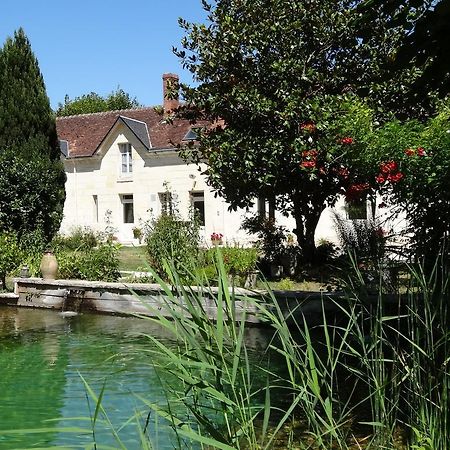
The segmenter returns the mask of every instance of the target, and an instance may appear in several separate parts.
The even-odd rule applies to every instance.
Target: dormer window
[[[198,139],[198,136],[196,132],[191,128],[186,134],[182,140],[185,141],[194,141]]]
[[[133,174],[132,173],[132,148],[130,143],[121,143],[120,145],[119,143],[119,148],[121,156],[121,175],[125,176]]]

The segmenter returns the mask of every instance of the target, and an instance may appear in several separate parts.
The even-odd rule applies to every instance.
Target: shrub
[[[149,232],[146,239],[146,243],[151,265],[160,276],[167,279],[165,264],[167,262],[175,267],[177,272],[184,280],[188,281],[194,272],[197,262],[199,250],[199,225],[195,219],[184,221],[174,214],[163,214],[149,224]]]
[[[71,251],[66,249],[57,251],[56,254],[59,266],[59,277],[66,279],[78,279],[98,281],[105,281],[110,282],[117,281],[120,276],[119,269],[119,263],[117,251],[117,246],[109,243],[104,243],[95,248],[84,250],[79,250]]]
[[[16,234],[11,232],[2,232],[0,235],[0,280],[2,284],[2,289],[6,289],[6,275],[20,265],[22,254],[18,241]]]
[[[272,263],[278,263],[281,256],[284,251],[284,246],[286,239],[286,229],[281,226],[277,226],[274,219],[268,219],[255,214],[254,216],[244,219],[242,223],[242,228],[249,233],[256,235],[258,239],[256,243],[261,250],[265,260]]]
[[[52,247],[57,251],[58,249],[75,250],[89,250],[97,246],[101,240],[100,235],[89,227],[83,227],[80,226],[73,228],[69,235],[57,235],[52,241]]]

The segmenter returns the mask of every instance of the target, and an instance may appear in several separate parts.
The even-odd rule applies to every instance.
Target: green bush
[[[116,281],[120,278],[118,254],[118,247],[109,243],[104,243],[95,248],[84,250],[79,250],[71,251],[67,249],[56,251],[56,256],[58,261],[60,278],[67,279],[78,279],[111,282]]]
[[[22,254],[18,241],[16,234],[11,232],[9,233],[3,231],[0,235],[0,280],[2,284],[2,289],[6,289],[6,284],[5,280],[8,273],[15,269],[19,266],[21,262]]]
[[[72,229],[71,233],[68,235],[62,235],[58,234],[52,241],[51,247],[56,251],[61,250],[88,250],[92,249],[98,245],[101,240],[101,236],[95,231],[88,227],[83,227],[79,226]]]
[[[217,272],[215,262],[217,258],[219,254],[223,261],[226,273],[235,277],[243,278],[240,280],[243,284],[247,275],[251,272],[255,270],[258,258],[258,250],[253,247],[247,248],[237,247],[222,247],[219,249],[213,248],[207,249],[200,257],[201,273],[207,280],[213,280],[217,278]]]
[[[163,214],[150,223],[146,243],[151,265],[154,269],[162,278],[167,279],[166,270],[164,264],[167,262],[173,265],[179,275],[187,282],[191,279],[197,265],[199,250],[199,226],[196,220],[182,221],[177,215],[167,214]]]

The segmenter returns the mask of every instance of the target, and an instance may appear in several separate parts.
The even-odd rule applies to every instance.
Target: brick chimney
[[[171,95],[172,98],[168,98],[168,93],[175,89],[179,90],[178,89],[179,78],[177,74],[169,73],[164,73],[163,76],[163,106],[164,114],[167,115],[169,114],[179,106],[178,92],[176,92],[176,96]]]

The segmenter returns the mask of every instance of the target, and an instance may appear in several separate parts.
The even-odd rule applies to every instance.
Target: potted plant
[[[139,241],[139,243],[140,245],[142,240],[143,234],[142,229],[138,227],[134,227],[132,231],[133,231],[133,237]]]
[[[211,241],[211,243],[215,246],[224,244],[223,243],[223,235],[224,234],[220,233],[213,232],[210,237]]]

